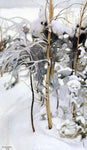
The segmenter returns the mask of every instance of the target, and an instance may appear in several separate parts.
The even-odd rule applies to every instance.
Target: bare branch
[[[65,8],[59,11],[61,12],[57,13],[59,14],[55,16],[52,20],[56,19],[61,15],[64,13],[61,13],[75,5],[84,5],[80,3],[75,3],[73,4],[72,4]]]

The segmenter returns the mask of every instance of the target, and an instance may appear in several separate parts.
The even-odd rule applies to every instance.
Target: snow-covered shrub
[[[40,8],[39,14],[38,15],[38,19],[34,21],[30,24],[30,31],[32,35],[33,38],[41,38],[39,39],[43,38],[43,34],[40,33],[43,33],[44,27],[45,29],[48,25],[47,15],[46,10],[45,8]]]
[[[71,108],[72,110],[72,105],[76,104],[75,105],[77,106],[79,97],[78,93],[79,95],[79,91],[81,87],[81,86],[80,82],[79,82],[77,77],[75,76],[71,76],[67,84],[68,84],[68,88],[70,93],[70,102]],[[73,114],[73,109],[72,112]]]
[[[56,92],[57,100],[57,108],[62,109],[62,116],[58,111],[58,115],[60,115],[63,122],[62,126],[61,124],[60,134],[62,137],[66,137],[75,138],[80,134],[85,137],[87,133],[86,128],[87,124],[86,120],[87,114],[87,24],[81,28],[80,40],[78,49],[77,72],[77,76],[74,75],[74,64],[76,52],[78,32],[78,25],[71,25],[67,26],[64,21],[59,19],[57,21],[53,18],[51,23],[52,27],[50,43],[50,62],[49,60],[50,66],[50,80],[49,84],[50,88],[49,89],[51,94]],[[0,60],[1,58],[0,67],[0,72],[10,72],[15,79],[15,81],[11,84],[13,85],[17,82],[19,78],[18,76],[20,71],[27,69],[31,73],[34,85],[35,85],[34,90],[38,92],[40,98],[46,100],[46,93],[44,92],[46,89],[46,80],[45,80],[47,72],[47,63],[48,65],[47,54],[48,38],[49,28],[48,17],[45,9],[41,9],[39,14],[39,18],[35,21],[31,23],[27,20],[22,18],[20,22],[15,21],[16,18],[8,20],[7,21],[11,23],[6,30],[9,31],[9,30],[14,31],[14,35],[11,36],[11,40],[7,39],[3,41],[6,45],[5,49],[4,49],[3,53],[0,53]],[[51,70],[54,65],[54,74],[52,78]],[[72,115],[74,110],[75,116]],[[31,36],[31,40],[30,41],[29,36]],[[68,123],[66,120],[68,117]],[[74,116],[74,121],[73,119]]]

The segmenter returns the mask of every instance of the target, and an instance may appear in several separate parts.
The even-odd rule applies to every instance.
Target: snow
[[[40,118],[41,114],[46,113],[45,106],[42,107],[42,109],[39,103],[39,107],[37,102],[35,102],[34,113],[34,122],[36,131],[34,134],[32,131],[30,117],[31,96],[31,92],[29,87],[27,87],[24,83],[20,81],[16,86],[8,90],[7,91],[4,87],[4,83],[9,81],[8,80],[9,75],[7,74],[5,74],[0,80],[0,89],[3,91],[0,91],[0,136],[0,146],[7,145],[13,146],[12,147],[13,150],[19,149],[23,150],[27,149],[32,150],[41,150],[45,149],[46,150],[50,150],[55,149],[55,150],[59,149],[64,150],[74,150],[72,149],[79,150],[85,150],[85,148],[83,146],[82,142],[77,141],[79,142],[68,143],[59,138],[57,129],[55,127],[56,123],[58,126],[59,122],[57,117],[55,120],[55,122],[53,118],[53,122],[55,123],[52,130],[49,130],[47,124],[47,119],[45,120],[41,120]],[[55,111],[54,107],[56,102],[55,97],[53,97],[54,101],[51,104],[51,109]],[[25,82],[29,82],[28,79],[24,79]]]
[[[71,103],[75,102],[73,103],[77,103],[78,97],[78,93],[81,87],[81,83],[79,82],[77,77],[73,75],[70,77],[70,79],[67,84],[68,86],[68,88],[70,92],[71,98],[70,97],[71,101],[70,99]]]
[[[63,70],[63,68],[58,71],[58,74],[60,74],[64,76],[69,76],[71,74],[72,70],[68,67],[64,68]]]
[[[74,34],[73,33],[74,28],[73,30],[73,28],[69,28],[64,22],[65,21],[57,20],[58,21],[54,20],[52,22],[52,28],[53,32],[59,35],[62,35],[64,32],[69,34],[70,35]]]
[[[44,8],[40,8],[40,10],[38,14],[39,18],[32,22],[30,26],[30,31],[32,34],[32,35],[37,37],[41,35],[40,34],[43,30],[44,29],[44,25],[43,25],[46,21],[45,14],[45,9]],[[43,24],[41,24],[42,22]]]
[[[83,57],[86,53],[84,49],[85,48],[81,46],[80,48],[81,52],[81,53],[79,57],[79,58],[83,58]]]
[[[18,8],[11,8],[13,9],[9,8],[11,9],[5,8],[7,9],[3,8],[3,10],[1,7],[0,12],[0,17],[7,18],[20,17],[30,20],[31,22],[37,19],[38,18],[39,8],[38,6],[37,9],[31,7],[27,8],[29,7],[25,8],[27,7],[20,8],[22,7]],[[2,23],[3,25],[3,22]]]
[[[85,42],[85,46],[87,49],[87,38]]]
[[[68,34],[64,34],[64,38],[66,39],[70,36]]]
[[[80,120],[83,125],[85,124],[85,120],[84,117],[80,116],[76,118],[76,121]]]
[[[72,80],[68,82],[68,86],[70,91],[74,92],[80,89],[81,86],[79,81],[76,80]]]
[[[35,21],[31,23],[30,27],[30,31],[32,35],[36,37],[40,37],[41,35],[40,34],[43,30],[44,26],[40,24],[42,23],[41,22],[45,21],[42,19],[38,19],[36,20]]]

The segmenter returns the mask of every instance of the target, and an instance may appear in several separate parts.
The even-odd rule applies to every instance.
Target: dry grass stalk
[[[30,78],[31,88],[32,94],[32,98],[31,111],[31,123],[33,132],[35,132],[34,124],[33,117],[33,112],[34,100],[34,93],[33,84],[32,77],[32,73],[30,71]]]
[[[73,109],[73,118],[76,119],[76,104],[74,104]]]
[[[54,74],[54,69],[55,63],[52,64],[51,73],[51,78],[53,78]]]
[[[30,68],[30,83],[31,87],[32,97],[31,110],[31,123],[33,132],[35,132],[34,122],[33,115],[33,111],[35,98],[34,90],[33,85],[33,80],[32,76],[31,67]],[[31,57],[30,56],[30,61],[32,61]]]
[[[49,100],[49,83],[50,69],[50,63],[49,61],[47,69],[46,82],[46,107],[47,111],[48,123],[49,129],[53,128],[52,127],[52,123],[50,111]],[[49,26],[48,39],[47,53],[47,60],[50,61],[50,46],[51,32],[51,21],[53,17],[53,9],[52,0],[50,0],[50,4],[49,13]]]

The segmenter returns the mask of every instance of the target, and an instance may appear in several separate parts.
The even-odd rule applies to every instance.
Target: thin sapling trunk
[[[32,98],[31,111],[31,121],[33,132],[35,132],[34,124],[33,117],[33,112],[34,100],[34,93],[33,84],[32,77],[32,73],[30,71],[30,81],[32,94]]]
[[[75,69],[75,76],[77,72],[77,62],[78,50],[79,41],[81,28],[83,18],[85,11],[85,10],[87,6],[87,2],[86,2],[83,8],[80,20],[79,28],[78,35],[77,45],[76,49],[75,60],[75,65],[74,63],[75,67],[74,66]]]
[[[49,57],[50,53],[50,46],[51,32],[51,21],[53,17],[53,9],[52,0],[50,0],[50,4],[49,13],[49,26],[48,39],[47,51],[47,55],[48,65],[47,69],[46,82],[46,106],[47,112],[48,122],[48,126],[50,130],[52,127],[52,123],[50,111],[49,100],[49,84],[50,70],[50,55]]]
[[[78,52],[78,48],[80,35],[81,27],[83,18],[85,11],[85,10],[87,6],[87,2],[86,2],[83,8],[80,20],[79,28],[78,35],[77,45],[76,49],[75,60],[74,69],[75,67],[75,76],[77,73],[77,62]],[[75,112],[76,108],[76,104],[74,104],[73,109],[73,115],[74,119],[76,116]]]

